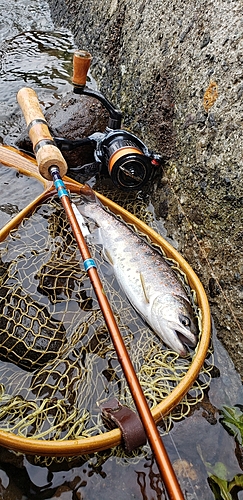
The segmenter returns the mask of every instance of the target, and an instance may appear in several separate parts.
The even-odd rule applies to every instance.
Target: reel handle
[[[72,82],[75,88],[76,87],[83,87],[86,85],[87,75],[89,68],[91,63],[92,57],[90,53],[84,50],[78,50],[74,52],[73,61],[73,75]]]
[[[24,87],[17,93],[17,101],[23,113],[28,129],[29,136],[32,142],[40,174],[46,179],[52,181],[52,176],[49,171],[50,167],[56,165],[59,169],[62,178],[67,172],[67,164],[62,154],[55,144],[49,130],[48,125],[41,110],[36,92],[32,88]]]

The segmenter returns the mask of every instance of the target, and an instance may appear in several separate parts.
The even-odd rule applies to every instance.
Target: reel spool
[[[95,153],[97,158],[101,163],[105,163],[105,166],[114,184],[122,189],[126,190],[139,189],[148,182],[152,174],[152,170],[154,166],[159,166],[159,161],[156,161],[154,157],[151,157],[147,148],[136,136],[123,130],[116,130],[108,133],[98,145]]]

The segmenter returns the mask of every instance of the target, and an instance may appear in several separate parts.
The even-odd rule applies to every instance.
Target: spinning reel
[[[90,54],[85,51],[75,51],[73,61],[73,79],[74,93],[89,96],[95,98],[101,102],[107,110],[109,114],[108,124],[104,133],[96,132],[86,138],[72,141],[63,138],[55,137],[56,144],[61,151],[71,151],[83,145],[91,144],[94,148],[94,156],[95,162],[89,165],[85,165],[86,169],[95,170],[110,176],[114,184],[120,188],[126,190],[139,189],[147,183],[154,173],[157,168],[161,166],[162,161],[162,157],[149,150],[145,144],[137,137],[133,134],[125,130],[121,129],[122,113],[113,106],[104,96],[101,92],[92,89],[86,86],[87,73],[92,59]]]

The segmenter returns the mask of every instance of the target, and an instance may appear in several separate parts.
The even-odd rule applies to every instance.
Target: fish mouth
[[[190,332],[190,337],[186,336],[182,333],[179,331],[175,331],[175,334],[176,332],[178,338],[183,345],[188,345],[190,347],[195,347],[197,342],[197,340],[195,336]]]
[[[187,348],[193,348],[195,347],[197,343],[197,339],[195,335],[190,331],[184,328],[179,327],[174,330],[175,335],[176,334],[181,350],[180,354],[182,355],[186,355],[187,354],[189,349]]]
[[[196,346],[198,339],[196,335],[187,327],[178,322],[170,321],[166,324],[168,329],[167,332],[170,332],[170,344],[176,351],[179,355],[184,356],[187,354],[190,348],[194,348]]]
[[[198,341],[198,336],[188,328],[184,326],[178,322],[171,321],[163,321],[163,335],[160,334],[161,338],[167,345],[181,356],[184,357],[188,354],[189,351],[195,347]]]

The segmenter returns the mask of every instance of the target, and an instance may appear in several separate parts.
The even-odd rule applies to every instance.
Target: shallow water
[[[37,92],[40,103],[44,101],[47,105],[55,104],[65,92],[71,89],[70,78],[72,71],[72,55],[74,48],[72,35],[68,31],[54,29],[47,2],[38,0],[33,2],[14,0],[0,0],[0,53],[1,59],[0,76],[0,140],[9,145],[13,145],[25,125],[23,118],[16,99],[16,95],[19,89],[25,86],[30,86]],[[0,205],[0,227],[2,227],[16,211],[24,207],[23,202],[28,203],[42,191],[42,187],[31,179],[27,179],[20,175],[16,176],[15,172],[6,174],[5,170],[1,168],[0,175],[1,182],[0,191],[1,198]],[[14,204],[12,193],[13,189],[15,191]]]
[[[74,47],[72,37],[69,32],[54,28],[47,2],[40,0],[9,0],[0,0],[0,40],[1,62],[0,97],[0,135],[6,144],[13,144],[24,124],[16,100],[16,92],[23,86],[29,85],[37,91],[39,98],[50,105],[56,103],[62,94],[71,89],[70,80],[72,69],[72,54]],[[82,457],[71,463],[53,464],[49,467],[42,465],[34,465],[33,458],[18,456],[0,448],[0,497],[4,499],[21,500],[61,498],[63,500],[97,499],[106,500],[117,498],[124,500],[133,498],[147,500],[166,498],[156,466],[149,450],[136,458],[121,459],[114,454],[105,453],[91,457]],[[243,394],[241,380],[226,352],[218,340],[213,329],[214,361],[215,367],[210,387],[206,392],[204,401],[193,407],[190,416],[176,422],[170,432],[163,440],[171,460],[175,468],[186,499],[210,500],[215,498],[208,480],[210,475],[217,475],[229,482],[237,475],[242,474],[242,452],[234,439],[221,424],[219,411],[223,405],[232,406],[243,402]],[[34,198],[42,189],[36,181],[17,174],[6,167],[0,167],[0,226],[4,225],[10,218]],[[231,498],[243,498],[242,493],[234,490]]]

